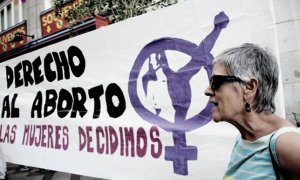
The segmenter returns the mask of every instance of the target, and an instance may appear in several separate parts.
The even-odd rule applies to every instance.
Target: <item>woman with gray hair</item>
[[[274,114],[275,110],[274,98],[278,87],[278,66],[274,57],[271,53],[254,44],[244,44],[238,47],[226,50],[214,59],[212,76],[210,80],[210,86],[206,88],[205,95],[209,96],[209,101],[213,104],[212,113],[212,117],[215,122],[219,122],[224,121],[230,123],[238,129],[241,135],[237,140],[232,152],[228,168],[224,176],[224,180],[235,179],[241,180],[248,179],[259,179],[263,180],[272,179],[300,179],[300,131],[290,122]]]

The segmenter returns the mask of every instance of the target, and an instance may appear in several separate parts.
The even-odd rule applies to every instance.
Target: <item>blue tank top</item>
[[[300,133],[299,129],[292,127],[283,127],[276,131],[260,138],[255,141],[249,141],[245,140],[240,137],[238,137],[232,152],[230,161],[228,165],[228,168],[223,178],[225,180],[276,180],[276,176],[273,167],[269,149],[269,142],[271,150],[275,155],[274,157],[277,163],[280,164],[277,157],[275,149],[276,145],[276,141],[279,136],[287,132],[295,132]],[[271,135],[272,137],[271,143],[270,141]]]

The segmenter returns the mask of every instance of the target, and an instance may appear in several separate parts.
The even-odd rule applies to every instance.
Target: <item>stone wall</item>
[[[296,118],[300,123],[300,0],[273,0],[275,18],[277,30],[280,61],[282,76],[284,97],[286,118],[290,120],[295,123]]]

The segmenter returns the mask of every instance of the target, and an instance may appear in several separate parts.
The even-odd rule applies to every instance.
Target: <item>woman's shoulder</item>
[[[291,133],[293,133],[300,134],[300,128],[294,127],[296,126],[285,126],[283,127],[282,127],[275,131],[273,137],[274,135],[275,140],[276,139],[280,136],[284,134]]]
[[[273,132],[271,137],[270,142],[271,149],[275,150],[276,147],[276,153],[278,149],[285,149],[287,144],[295,144],[300,146],[300,128],[299,128],[292,126],[284,126],[286,127],[282,127]]]
[[[274,133],[274,137],[275,143],[274,143],[279,163],[282,168],[286,169],[293,174],[298,173],[299,173],[300,165],[300,155],[299,151],[300,147],[300,129],[295,127],[283,127],[279,129]],[[272,139],[271,142],[273,141]]]

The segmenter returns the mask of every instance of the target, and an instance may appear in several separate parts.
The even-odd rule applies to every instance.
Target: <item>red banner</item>
[[[25,20],[23,23],[16,26],[0,34],[0,54],[5,53],[11,50],[26,44],[28,41],[26,36],[23,36],[23,40],[19,42],[15,42],[9,43],[9,41],[13,39],[16,33],[18,32],[22,34],[27,34],[27,24]]]
[[[40,17],[42,32],[42,36],[46,36],[53,33],[65,28],[68,27],[68,23],[65,19],[66,15],[70,9],[74,8],[76,5],[76,4],[80,2],[82,0],[74,0],[73,2],[65,4],[66,5],[62,8],[62,12],[60,17],[55,16],[55,12],[54,9],[52,9],[46,12],[41,14]]]

